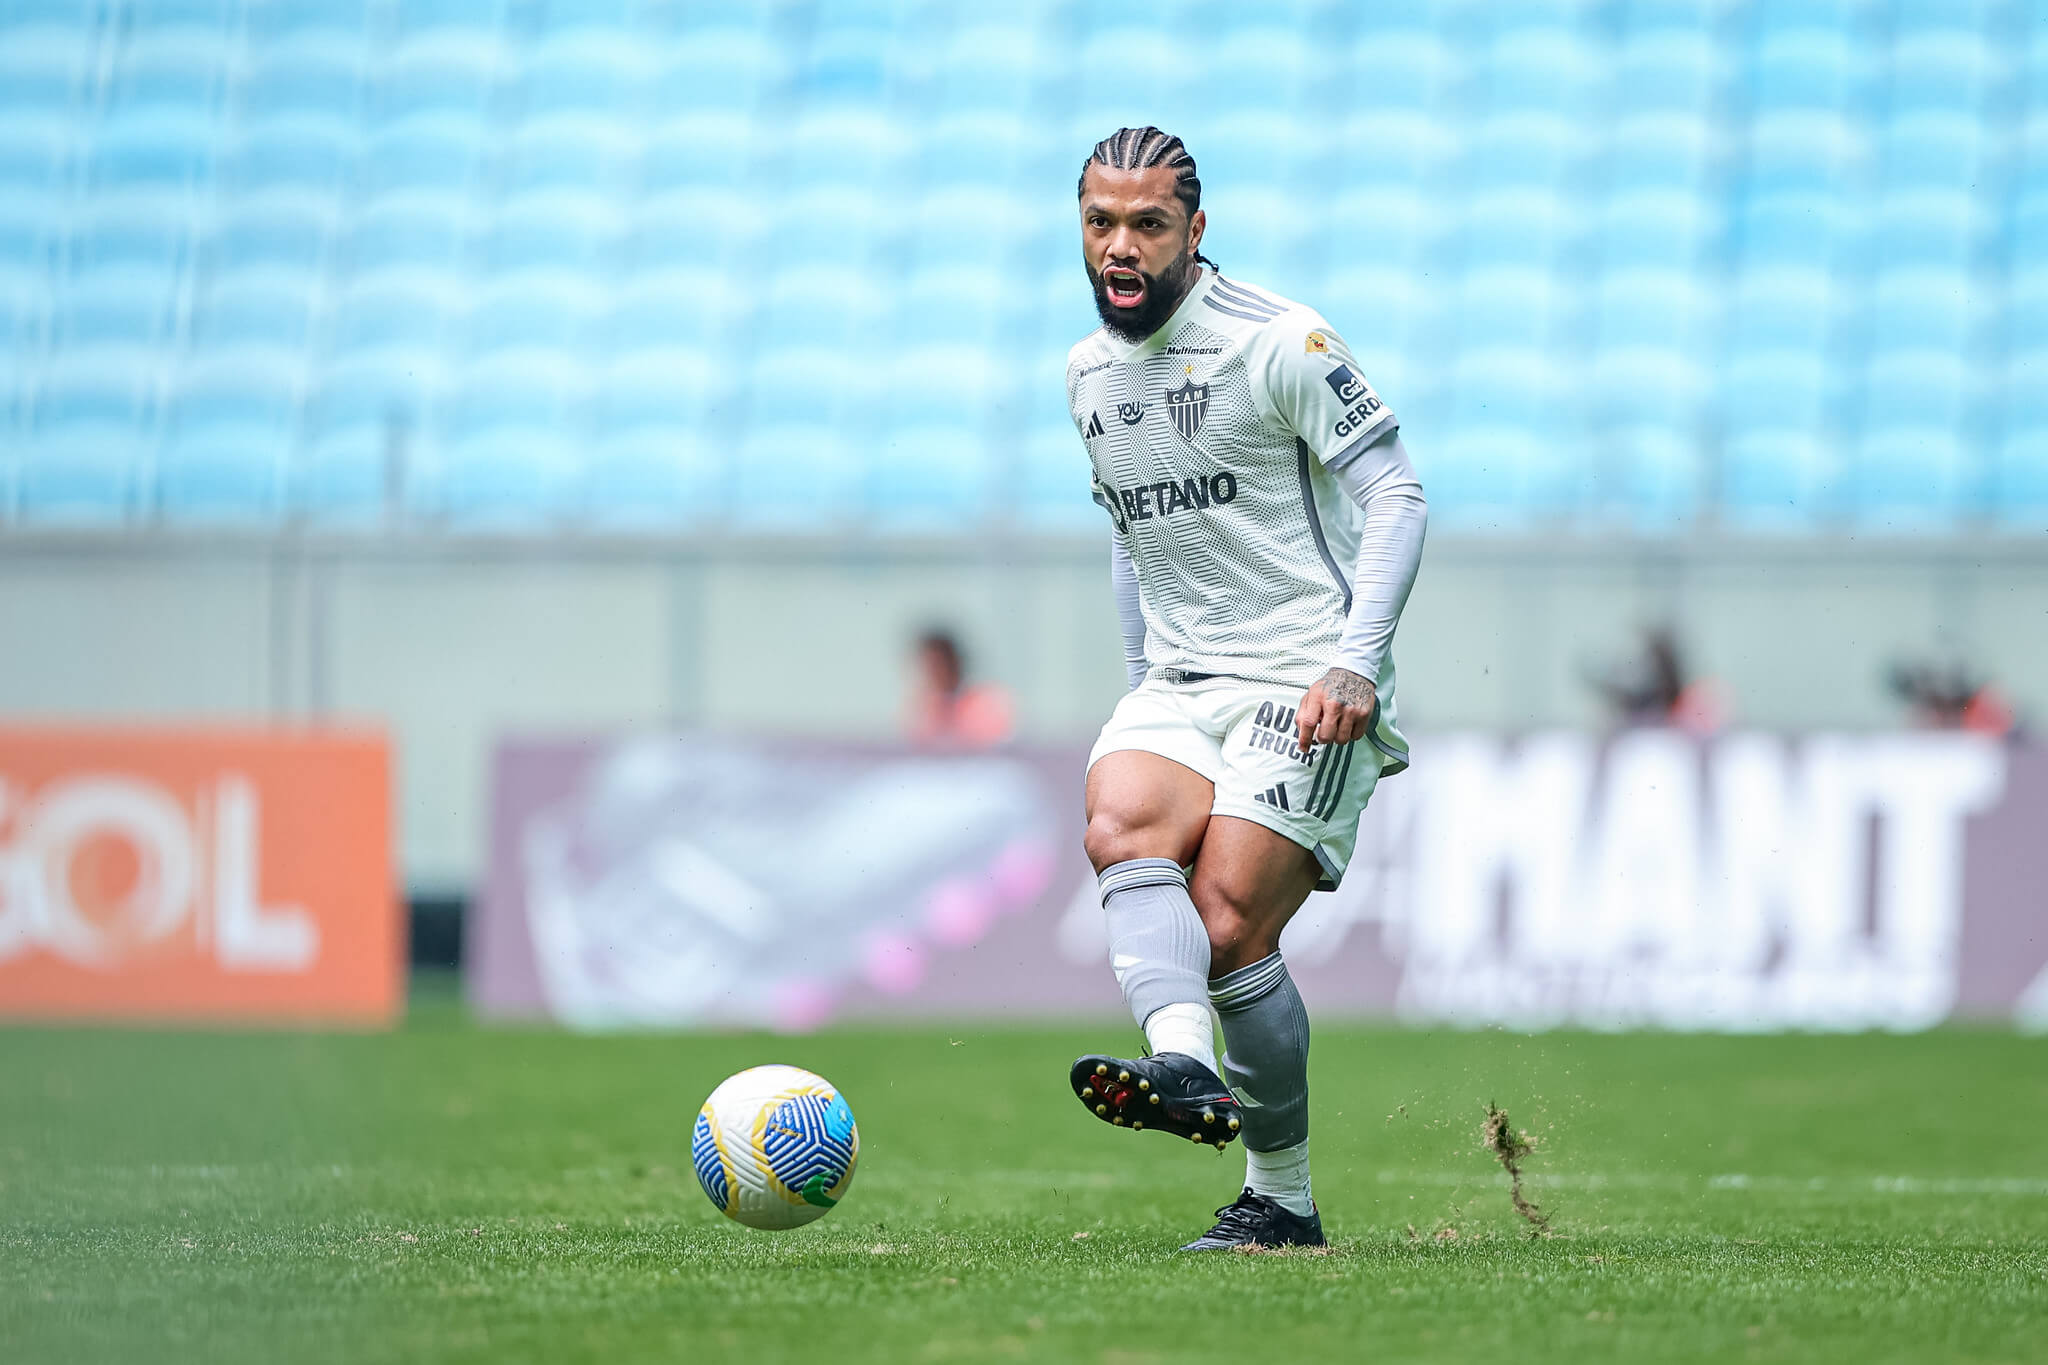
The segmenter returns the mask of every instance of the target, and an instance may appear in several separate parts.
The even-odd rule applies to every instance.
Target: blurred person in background
[[[1689,677],[1675,631],[1666,624],[1643,630],[1640,652],[1632,659],[1589,677],[1589,681],[1611,709],[1618,724],[1625,726],[1668,726],[1703,736],[1717,731],[1726,723],[1728,707],[1721,685],[1711,678]]]
[[[2020,727],[2012,702],[1999,688],[1959,662],[1943,665],[1920,661],[1903,661],[1892,666],[1888,679],[1891,691],[1911,707],[1915,724],[1923,728],[1958,730],[2004,738],[2018,738]]]
[[[906,716],[906,733],[913,743],[925,747],[976,749],[998,745],[1010,739],[1014,730],[1014,705],[1007,690],[992,682],[967,683],[965,656],[953,632],[936,626],[923,632],[915,642],[913,657],[914,678]]]

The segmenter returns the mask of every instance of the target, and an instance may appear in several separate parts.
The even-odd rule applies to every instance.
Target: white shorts
[[[1331,890],[1339,883],[1355,846],[1361,815],[1388,759],[1369,736],[1345,745],[1320,745],[1306,757],[1297,749],[1295,716],[1304,688],[1219,677],[1179,685],[1153,677],[1125,695],[1102,730],[1089,758],[1090,768],[1106,754],[1133,749],[1160,755],[1195,771],[1215,785],[1212,814],[1242,818],[1264,826],[1311,851],[1324,871],[1318,889]]]

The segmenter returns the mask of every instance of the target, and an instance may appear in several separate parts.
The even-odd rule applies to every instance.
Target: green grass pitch
[[[1237,1189],[1243,1158],[1098,1125],[1066,1093],[1064,1067],[1077,1050],[1132,1041],[1130,1028],[842,1030],[811,1038],[568,1035],[478,1029],[444,1000],[384,1037],[0,1030],[0,1352],[5,1361],[925,1361],[1710,1360],[2048,1360],[2048,1040],[1953,1031],[1912,1037],[1704,1037],[1415,1033],[1323,1025],[1314,1041],[1315,1171],[1333,1247],[1327,1254],[1181,1258],[1170,1253]],[[730,1070],[773,1059],[814,1067],[843,1087],[862,1127],[863,1162],[846,1203],[812,1228],[771,1236],[729,1225],[703,1199],[688,1165],[687,1127],[702,1096]],[[1531,1237],[1478,1135],[1489,1099],[1538,1139],[1527,1191],[1552,1217],[1552,1236]]]

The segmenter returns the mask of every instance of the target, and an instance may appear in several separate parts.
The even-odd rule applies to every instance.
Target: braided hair
[[[1141,170],[1164,165],[1175,172],[1174,194],[1190,218],[1200,209],[1201,185],[1196,162],[1180,138],[1149,125],[1141,128],[1123,128],[1097,143],[1083,167],[1077,187],[1077,195],[1085,193],[1085,179],[1088,167],[1097,163],[1118,170]],[[1216,269],[1215,263],[1197,250],[1193,259]]]

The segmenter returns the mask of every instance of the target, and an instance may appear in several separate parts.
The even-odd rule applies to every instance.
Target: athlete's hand
[[[1305,753],[1317,742],[1342,744],[1351,742],[1365,735],[1376,708],[1376,689],[1373,682],[1356,673],[1333,667],[1305,693],[1297,712],[1298,744]]]

